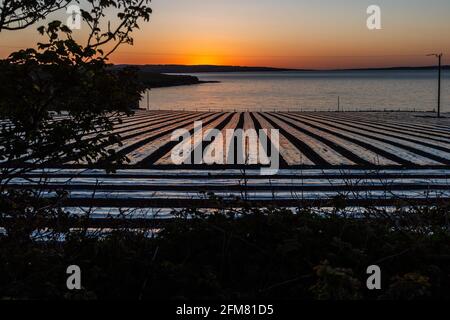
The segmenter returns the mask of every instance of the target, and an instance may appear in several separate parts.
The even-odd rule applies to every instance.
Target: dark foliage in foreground
[[[20,229],[21,222],[10,228],[7,236],[0,237],[0,298],[7,299],[63,298],[68,299],[100,299],[123,298],[129,299],[202,298],[206,299],[249,298],[316,299],[450,299],[450,235],[448,227],[449,208],[417,209],[407,211],[399,210],[388,215],[381,211],[369,210],[360,218],[348,217],[343,212],[315,213],[310,210],[302,210],[295,214],[284,210],[250,209],[205,216],[198,212],[193,213],[196,218],[186,222],[184,211],[175,222],[168,224],[155,238],[144,232],[115,231],[100,237],[87,235],[84,231],[68,233],[61,229],[67,241],[31,241],[28,230]],[[66,267],[72,264],[81,266],[83,291],[70,291],[66,289]],[[367,267],[374,264],[379,265],[382,271],[382,291],[370,291],[366,289]]]
[[[4,183],[5,176],[16,172],[25,164],[39,164],[65,161],[88,162],[108,159],[108,163],[127,161],[122,157],[115,159],[115,151],[107,147],[108,144],[120,143],[120,136],[112,132],[113,125],[119,121],[122,114],[130,114],[141,98],[141,93],[144,88],[138,80],[136,70],[127,68],[114,72],[109,69],[108,58],[122,44],[133,44],[132,33],[142,21],[148,22],[152,11],[149,5],[151,0],[106,0],[100,1],[86,0],[80,8],[80,29],[82,21],[89,30],[86,43],[82,45],[73,36],[72,30],[60,21],[53,21],[44,26],[39,26],[38,31],[45,38],[37,43],[37,49],[30,48],[11,53],[8,58],[0,60],[0,154],[2,165],[0,184]],[[66,7],[70,1],[59,0],[31,1],[24,0],[14,1],[6,0],[0,6],[0,30],[13,30],[25,28],[46,17],[49,13]],[[112,23],[107,17],[107,11],[110,15],[117,15]],[[85,139],[88,134],[92,135],[89,140]],[[13,168],[7,171],[4,167]]]

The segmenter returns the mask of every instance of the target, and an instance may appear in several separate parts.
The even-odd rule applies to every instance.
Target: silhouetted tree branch
[[[86,22],[90,29],[89,37],[87,41],[86,48],[97,49],[111,42],[115,42],[112,48],[106,53],[105,58],[112,54],[122,43],[133,45],[133,39],[130,35],[134,29],[139,29],[138,20],[149,21],[150,15],[153,12],[149,6],[151,0],[108,0],[104,1],[94,0],[87,0],[91,6],[90,12],[81,8],[82,19]],[[111,20],[107,20],[107,30],[103,31],[98,27],[106,17],[105,10],[111,7],[117,8],[117,22],[114,27]]]
[[[61,217],[61,201],[68,193],[61,189],[54,198],[42,197],[42,193],[31,190],[8,190],[8,181],[36,167],[45,167],[66,162],[92,164],[100,160],[107,170],[113,170],[113,166],[127,161],[126,157],[116,155],[114,148],[121,145],[120,136],[113,132],[113,127],[124,114],[131,114],[140,99],[143,88],[133,68],[113,70],[107,62],[108,55],[123,43],[132,44],[131,33],[141,19],[148,21],[151,10],[148,6],[151,0],[122,0],[118,1],[102,0],[86,0],[93,6],[89,12],[83,10],[83,19],[92,29],[92,43],[85,46],[79,44],[73,37],[72,31],[60,21],[53,21],[37,29],[46,39],[38,44],[36,49],[30,48],[15,52],[0,62],[0,154],[0,224],[4,218],[25,221],[24,240],[30,231],[40,227],[33,222],[35,217]],[[1,14],[3,30],[14,30],[23,28],[43,18],[58,7],[62,7],[65,1],[37,1],[40,6],[30,6],[36,1],[3,1]],[[116,9],[119,23],[112,33],[109,22],[107,30],[101,30],[107,7]],[[18,203],[29,198],[26,208]],[[113,43],[106,56],[103,49]],[[13,14],[9,14],[12,7],[20,10]]]
[[[44,19],[47,15],[64,7],[71,1],[69,0],[0,0],[0,32],[3,30],[18,30],[27,28],[38,21]]]

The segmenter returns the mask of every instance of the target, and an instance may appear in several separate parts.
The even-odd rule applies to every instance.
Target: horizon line
[[[124,63],[114,64],[113,62],[112,66],[134,66],[143,67],[147,66],[162,67],[203,67],[226,68],[231,68],[254,69],[264,69],[278,71],[358,71],[381,70],[388,70],[411,69],[429,69],[438,68],[438,65],[431,65],[409,66],[400,66],[378,67],[345,68],[312,69],[310,68],[286,68],[282,67],[260,66],[233,65],[226,65],[204,64],[147,64],[140,64]],[[450,64],[446,65],[442,65],[441,68],[444,69],[450,68]]]

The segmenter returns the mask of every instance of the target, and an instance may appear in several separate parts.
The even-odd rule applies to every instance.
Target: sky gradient
[[[152,0],[153,14],[149,23],[141,25],[141,30],[134,33],[135,46],[122,46],[110,59],[115,63],[140,64],[205,64],[267,66],[294,68],[312,68],[316,69],[430,65],[436,62],[425,54],[433,52],[442,52],[450,56],[450,1],[446,0],[370,0],[318,0],[314,1],[296,0]],[[35,30],[42,22],[24,31],[0,33],[0,56],[5,57],[9,52],[32,45],[40,39]],[[371,31],[366,28],[366,8],[373,3],[382,8],[382,30]],[[75,31],[75,36],[82,39],[88,30]],[[50,18],[67,19],[62,12]],[[444,56],[444,64],[448,61]]]

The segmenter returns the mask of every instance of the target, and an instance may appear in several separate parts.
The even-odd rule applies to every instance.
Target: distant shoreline
[[[434,70],[437,68],[432,66],[416,67],[403,67],[381,68],[351,69],[318,70],[298,69],[283,69],[267,67],[251,67],[229,66],[219,66],[203,65],[197,66],[175,65],[115,65],[111,68],[118,70],[129,66],[137,68],[140,80],[146,89],[171,87],[202,84],[213,83],[220,83],[220,81],[204,81],[199,79],[195,74],[202,73],[226,73],[267,72],[311,72],[316,73],[332,72],[379,71],[407,71]],[[450,66],[444,66],[443,70],[450,70]]]
[[[234,66],[204,65],[128,65],[115,65],[114,68],[122,68],[126,66],[131,66],[139,68],[142,72],[170,74],[177,73],[185,74],[198,73],[226,73],[249,72],[334,72],[357,71],[416,71],[437,70],[437,66],[404,67],[394,67],[372,68],[361,68],[339,69],[292,69],[284,68],[262,67]],[[441,68],[444,70],[450,70],[450,65],[446,65]]]
[[[143,71],[142,70],[138,73],[139,79],[146,89],[161,88],[181,86],[192,85],[204,84],[209,83],[218,83],[218,81],[201,81],[198,77],[189,75],[173,75]]]

